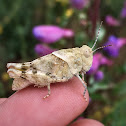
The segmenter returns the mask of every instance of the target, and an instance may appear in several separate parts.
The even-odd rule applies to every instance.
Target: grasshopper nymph
[[[67,81],[73,77],[74,76],[76,76],[82,83],[85,89],[83,95],[87,102],[85,95],[87,88],[87,86],[84,80],[84,74],[89,70],[92,65],[93,59],[93,54],[96,50],[100,48],[104,48],[106,46],[100,47],[98,48],[93,51],[92,49],[93,49],[97,41],[101,25],[100,25],[97,37],[94,44],[92,48],[86,45],[81,46],[83,47],[77,48],[79,47],[68,49],[63,49],[58,51],[52,52],[52,53],[34,60],[30,62],[20,63],[8,63],[7,65],[8,71],[7,71],[10,77],[15,79],[14,80],[12,86],[12,90],[20,90],[32,84],[35,84],[35,86],[42,87],[47,86],[48,90],[48,94],[43,98],[47,98],[51,93],[50,88],[50,84],[52,83],[59,82],[63,82]],[[79,75],[80,72],[82,75],[82,79]]]

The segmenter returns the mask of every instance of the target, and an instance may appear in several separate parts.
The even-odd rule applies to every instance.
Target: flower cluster
[[[120,21],[119,21],[110,15],[107,15],[105,19],[106,23],[110,26],[119,26],[120,25]]]
[[[121,25],[121,21],[119,20],[118,20],[112,16],[111,15],[107,15],[105,18],[106,23],[110,26],[120,26]],[[125,0],[124,5],[120,13],[120,17],[122,18],[126,18],[126,2]]]
[[[109,66],[113,64],[112,60],[110,60],[106,57],[104,56],[100,53],[95,53],[97,54],[94,54],[93,58],[93,62],[92,66],[88,72],[86,72],[90,75],[93,75],[96,81],[99,81],[103,79],[104,77],[104,73],[100,70],[98,69],[103,65]],[[105,48],[104,47],[104,51],[110,56],[114,58],[118,56],[119,55],[119,51],[122,46],[126,44],[126,38],[118,38],[113,35],[111,35],[108,39],[108,41],[103,45],[113,45]]]
[[[96,81],[99,81],[103,79],[104,77],[104,73],[100,70],[98,69],[103,65],[107,65],[108,66],[112,65],[113,62],[104,56],[100,53],[96,53],[95,55],[94,53],[92,67],[90,69],[87,73],[87,74],[92,75],[93,75]]]
[[[33,29],[33,34],[36,39],[43,43],[49,44],[57,42],[59,40],[64,37],[73,37],[74,33],[72,30],[68,29],[61,28],[57,26],[49,25],[41,25],[39,26],[35,26]],[[35,47],[35,52],[41,56],[46,55],[56,50],[57,49],[51,49],[48,45],[42,44],[37,44]]]
[[[84,8],[86,5],[87,7],[87,5],[89,2],[89,0],[70,0],[72,6],[77,9],[79,10]]]
[[[112,45],[112,46],[105,48],[104,49],[104,50],[109,56],[116,57],[119,55],[119,51],[122,46],[126,44],[126,38],[118,38],[113,35],[111,35],[108,39],[108,41],[104,44],[107,45]]]
[[[124,5],[121,11],[120,16],[122,18],[126,18],[126,2],[125,0]]]
[[[47,43],[54,43],[64,37],[72,37],[74,33],[73,32],[72,30],[68,29],[64,29],[57,26],[49,25],[50,26],[46,25],[39,25],[41,26],[37,26],[33,28],[33,34],[35,38],[42,42]]]
[[[42,44],[37,44],[35,47],[35,52],[40,56],[46,55],[52,53],[53,51],[57,51],[54,49],[53,49],[46,45]]]

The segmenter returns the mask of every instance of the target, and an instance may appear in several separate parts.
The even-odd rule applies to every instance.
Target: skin
[[[71,125],[69,126],[102,126],[104,125],[99,122],[94,120],[88,119],[77,120],[77,121],[71,124],[69,123],[73,120],[84,111],[87,107],[89,103],[89,97],[88,90],[86,93],[87,101],[86,103],[83,97],[83,91],[84,89],[80,81],[75,77],[73,78],[67,82],[63,83],[58,83],[51,85],[52,93],[52,95],[48,98],[43,100],[43,96],[47,93],[47,89],[45,88],[35,88],[32,86],[26,88],[22,90],[18,91],[8,98],[6,99],[0,99],[0,125],[7,126],[15,125],[18,126],[26,125],[31,126],[65,126],[69,124]]]

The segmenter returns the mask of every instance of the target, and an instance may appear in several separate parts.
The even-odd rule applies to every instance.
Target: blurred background
[[[39,57],[60,49],[65,48],[80,47],[85,44],[92,47],[96,37],[101,21],[103,21],[100,32],[97,44],[96,43],[95,49],[100,46],[111,44],[113,46],[102,49],[95,52],[93,60],[93,64],[91,68],[85,76],[85,80],[87,83],[90,96],[90,102],[88,107],[86,111],[80,115],[77,119],[86,118],[90,118],[98,120],[108,126],[126,126],[126,121],[125,117],[126,109],[125,110],[126,102],[126,36],[126,1],[122,0],[66,0],[37,0],[33,1],[29,0],[1,0],[0,3],[0,97],[8,97],[14,93],[11,88],[12,83],[13,79],[10,79],[6,71],[7,71],[6,64],[9,62],[23,62],[30,61]]]

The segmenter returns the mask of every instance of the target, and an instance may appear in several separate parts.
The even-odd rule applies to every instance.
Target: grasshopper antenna
[[[100,32],[101,26],[103,22],[102,20],[98,31],[98,33],[96,39],[93,46],[92,45],[92,50],[94,48],[98,39],[98,37]]]
[[[93,53],[98,50],[106,47],[113,46],[111,45],[107,45],[105,46],[99,47],[94,50]]]

